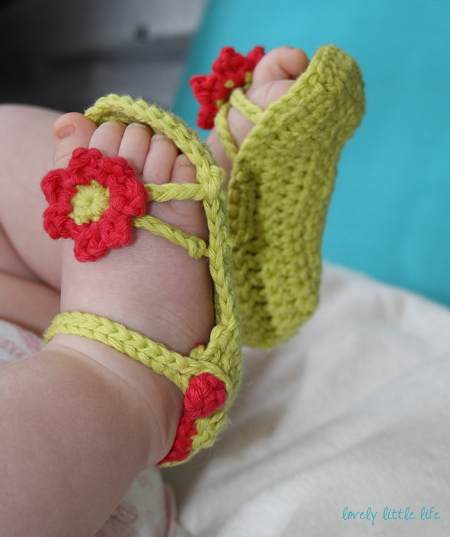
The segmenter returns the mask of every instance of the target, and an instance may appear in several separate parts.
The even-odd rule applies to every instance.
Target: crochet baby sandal
[[[229,100],[217,101],[219,110],[214,122],[222,144],[233,165],[228,191],[228,208],[231,235],[235,242],[232,254],[232,270],[242,318],[242,340],[245,345],[270,348],[289,339],[310,317],[318,306],[321,275],[321,247],[327,212],[337,172],[336,166],[343,146],[358,126],[364,114],[365,103],[361,73],[356,61],[333,44],[319,49],[306,70],[283,97],[264,111],[245,97],[244,91],[249,85],[250,76],[246,76],[247,84],[230,92]],[[228,128],[227,115],[232,105],[255,124],[238,150]],[[191,83],[195,91],[205,77],[195,77]],[[232,67],[227,64],[226,78],[233,79]],[[248,57],[258,52],[258,46]],[[222,65],[215,63],[215,71]]]
[[[143,101],[115,95],[109,95],[100,99],[86,112],[86,116],[98,125],[113,120],[128,124],[136,122],[148,125],[154,133],[165,133],[196,167],[197,184],[184,184],[144,185],[152,200],[162,202],[173,200],[202,200],[209,231],[209,244],[197,237],[192,237],[149,215],[133,217],[133,226],[145,228],[187,249],[192,257],[208,256],[214,290],[215,325],[207,345],[198,345],[187,357],[168,349],[163,345],[108,319],[88,313],[76,312],[64,312],[55,318],[45,335],[47,343],[58,333],[76,334],[100,341],[138,360],[176,384],[184,394],[184,413],[178,428],[176,440],[170,452],[160,464],[166,466],[176,464],[189,458],[200,449],[210,446],[226,421],[226,414],[237,393],[241,372],[240,320],[230,269],[231,245],[226,205],[227,194],[224,185],[224,172],[215,163],[207,146],[201,142],[196,132],[190,129],[177,117]],[[121,159],[104,159],[107,165],[116,164]],[[55,172],[64,175],[66,170],[56,170],[48,174],[53,181]],[[73,159],[85,157],[80,150],[75,150]],[[48,202],[53,194],[49,194]]]

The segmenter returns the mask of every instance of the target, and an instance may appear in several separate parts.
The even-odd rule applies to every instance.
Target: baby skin
[[[187,251],[143,229],[134,229],[134,240],[129,246],[113,250],[96,262],[80,263],[74,258],[72,240],[52,241],[42,230],[42,215],[46,205],[39,190],[40,179],[51,168],[66,168],[74,148],[98,148],[105,157],[125,157],[142,183],[196,182],[195,168],[166,136],[152,133],[145,125],[108,122],[98,127],[82,114],[72,113],[59,117],[53,112],[9,105],[0,110],[4,144],[0,151],[3,172],[0,202],[0,290],[2,298],[0,317],[41,333],[59,311],[85,311],[114,320],[180,353],[188,354],[197,343],[207,343],[214,324],[213,291],[207,260],[190,258]],[[80,336],[59,334],[37,355],[0,368],[0,404],[4,411],[1,432],[0,472],[3,486],[0,495],[0,525],[6,535],[94,535],[125,494],[136,475],[164,458],[171,448],[182,413],[182,392],[170,381],[114,349]],[[298,49],[283,47],[269,52],[257,65],[247,97],[263,108],[284,95],[309,63],[305,53]],[[172,201],[164,203],[148,202],[148,213],[188,233],[209,240],[206,219],[201,202]],[[241,144],[253,125],[234,108],[229,111],[230,130],[237,144]],[[217,162],[230,174],[231,167],[214,129],[207,140]],[[53,142],[45,133],[53,122]]]

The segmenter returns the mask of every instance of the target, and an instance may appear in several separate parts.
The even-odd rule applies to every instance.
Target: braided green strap
[[[188,357],[166,348],[162,343],[157,343],[143,335],[107,318],[89,313],[75,312],[64,312],[56,316],[43,336],[47,344],[56,334],[68,334],[79,335],[102,343],[119,351],[142,363],[157,373],[164,376],[176,384],[181,391],[185,393],[190,379],[202,373],[207,372],[222,380],[229,391],[232,387],[230,380],[219,367],[208,360],[202,359],[201,353],[195,348]]]
[[[185,460],[198,450],[212,445],[218,433],[226,421],[226,411],[233,401],[239,383],[240,371],[239,352],[230,340],[226,329],[221,339],[226,344],[231,344],[229,350],[200,345],[191,351],[190,356],[184,356],[140,334],[106,318],[87,313],[75,312],[65,312],[56,316],[44,336],[46,344],[57,334],[72,334],[82,336],[109,346],[144,364],[158,374],[163,375],[178,386],[184,395],[184,404],[183,417],[179,425],[174,445],[169,453],[159,464],[167,467]],[[230,361],[223,366],[220,359],[223,352]]]
[[[173,200],[183,200],[202,201],[205,195],[204,189],[202,185],[194,183],[185,183],[181,184],[173,183],[160,184],[162,185],[150,184],[144,185],[147,190],[150,194],[153,201],[161,202],[165,202]]]
[[[231,105],[241,112],[244,116],[252,122],[257,124],[263,113],[263,110],[257,105],[251,101],[247,98],[244,92],[241,88],[238,88],[231,93],[230,100]]]
[[[238,147],[237,147],[229,129],[228,118],[227,120],[228,113],[232,105],[230,101],[228,101],[221,106],[217,114],[214,119],[214,123],[219,138],[223,148],[230,162],[234,163],[235,160],[238,153]]]
[[[149,215],[146,215],[142,217],[133,217],[133,225],[138,228],[146,229],[154,234],[164,238],[176,245],[181,246],[186,249],[191,257],[198,259],[209,256],[208,246],[204,240],[198,237],[190,235],[174,227],[169,224]]]
[[[191,257],[198,259],[209,256],[208,246],[204,240],[196,236],[193,236],[181,231],[167,223],[149,215],[145,215],[144,217],[133,217],[133,225],[136,227],[146,229],[156,235],[166,239],[173,243],[186,249]],[[151,196],[151,201],[162,202],[167,202],[173,200],[181,200],[202,201],[204,197],[204,190],[202,185],[189,183],[181,184],[176,184],[169,183],[161,185],[149,184],[144,185]]]
[[[233,106],[238,110],[248,119],[256,125],[264,112],[260,107],[249,100],[245,95],[243,88],[236,88],[231,94],[229,101],[222,105],[214,120],[218,136],[225,151],[230,161],[233,163],[239,150],[230,132],[227,118],[229,110]]]

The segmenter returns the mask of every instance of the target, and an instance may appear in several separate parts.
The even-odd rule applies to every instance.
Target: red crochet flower
[[[54,170],[48,173],[41,182],[41,187],[50,206],[44,211],[44,228],[53,239],[64,238],[72,238],[75,242],[74,251],[77,261],[94,261],[104,256],[108,249],[128,245],[132,239],[133,216],[144,216],[149,195],[143,184],[135,176],[133,170],[122,157],[112,158],[103,157],[98,149],[77,148],[74,152],[67,168]]]
[[[183,414],[178,427],[174,443],[169,453],[158,464],[177,461],[180,462],[187,458],[192,448],[193,437],[198,434],[195,423],[197,419],[209,417],[219,408],[224,406],[227,398],[227,394],[224,382],[213,375],[209,373],[205,372],[191,379],[185,393]]]
[[[194,96],[201,105],[197,122],[198,127],[205,129],[212,129],[214,125],[214,119],[221,105],[228,100],[231,93],[235,88],[244,86],[249,80],[249,76],[254,70],[256,66],[265,53],[263,47],[257,46],[245,57],[238,53],[231,47],[224,47],[220,52],[219,58],[212,65],[213,73],[206,75],[197,75],[191,78],[190,85],[192,87]]]

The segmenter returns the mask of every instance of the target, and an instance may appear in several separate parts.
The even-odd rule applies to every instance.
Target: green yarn
[[[343,146],[359,125],[364,113],[364,85],[357,63],[333,44],[319,49],[306,71],[294,84],[288,93],[264,111],[247,99],[242,89],[235,90],[216,116],[216,125],[220,139],[233,165],[228,191],[228,206],[224,171],[215,164],[209,149],[179,118],[143,101],[112,95],[99,99],[85,114],[98,125],[113,120],[129,124],[135,121],[148,125],[154,133],[165,133],[196,167],[197,184],[145,185],[153,201],[164,202],[173,199],[202,201],[208,223],[209,235],[208,244],[148,215],[133,219],[134,224],[187,249],[192,258],[208,257],[214,292],[215,325],[208,344],[192,350],[189,356],[183,356],[113,321],[87,313],[66,312],[56,316],[45,337],[48,342],[56,333],[72,333],[98,340],[123,352],[170,379],[185,393],[192,378],[206,372],[223,381],[227,396],[226,405],[207,417],[197,419],[189,458],[199,449],[210,446],[226,421],[226,412],[236,397],[241,375],[241,325],[243,343],[250,346],[270,348],[289,339],[314,312],[318,305],[322,263],[321,246],[327,211],[334,186],[336,167]],[[233,105],[255,124],[239,150],[236,146],[228,129],[227,113]]]
[[[294,84],[286,95],[263,111],[247,100],[241,90],[235,91],[216,117],[216,125],[220,139],[233,165],[228,191],[228,208],[231,235],[235,243],[232,255],[232,270],[242,318],[242,340],[245,345],[270,348],[289,339],[311,316],[318,306],[321,275],[321,247],[327,212],[337,171],[336,167],[342,148],[358,126],[364,114],[365,103],[361,73],[355,60],[333,45],[320,48],[307,69]],[[236,106],[248,119],[257,122],[238,150],[228,129],[226,116],[230,105]]]
[[[145,185],[152,198],[159,202],[184,199],[202,201],[207,220],[209,232],[208,244],[148,215],[134,219],[134,226],[143,227],[187,249],[190,255],[197,258],[207,255],[214,289],[215,326],[211,332],[209,343],[193,349],[188,357],[167,348],[163,345],[108,319],[88,313],[74,312],[64,312],[55,317],[45,336],[47,342],[58,333],[76,334],[99,341],[124,353],[171,380],[185,393],[191,379],[203,373],[209,373],[224,383],[226,392],[226,404],[207,417],[198,418],[195,422],[196,435],[192,439],[192,447],[187,460],[199,449],[210,446],[226,421],[225,414],[235,399],[240,381],[242,359],[240,333],[241,323],[231,273],[231,243],[226,205],[227,193],[224,186],[225,172],[215,164],[208,147],[200,141],[197,133],[188,127],[177,117],[141,100],[135,101],[129,97],[110,95],[100,99],[86,112],[86,116],[98,125],[111,120],[127,123],[138,122],[148,125],[154,133],[163,132],[182,151],[196,168],[197,184],[181,184]],[[166,467],[179,462],[166,462]]]
[[[90,185],[78,185],[77,192],[72,198],[70,202],[74,209],[68,216],[74,219],[77,224],[88,223],[92,221],[99,221],[103,214],[109,205],[109,189],[102,186],[94,180],[92,180]]]

